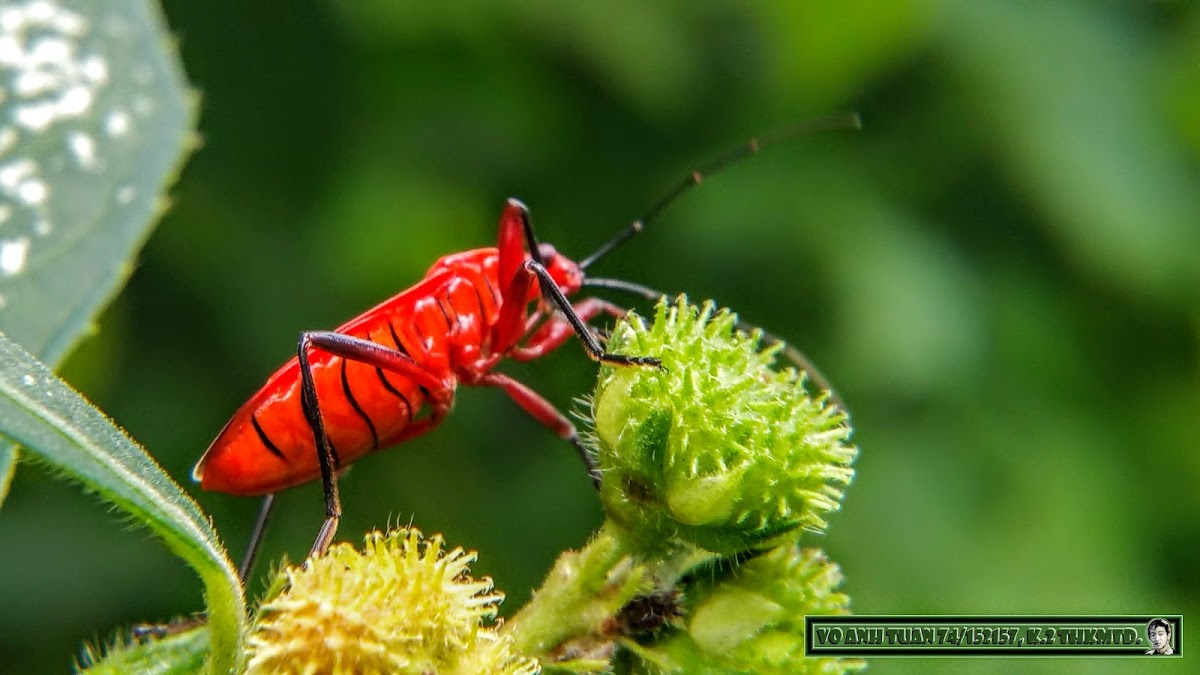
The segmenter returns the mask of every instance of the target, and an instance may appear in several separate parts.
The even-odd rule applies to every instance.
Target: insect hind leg
[[[244,589],[248,581],[258,556],[264,536],[274,508],[275,494],[271,493],[264,496],[246,551],[239,567],[239,578]]]
[[[435,394],[434,399],[445,399],[444,393],[453,390],[453,382],[437,376],[404,353],[369,340],[331,331],[311,331],[301,333],[297,349],[301,378],[301,401],[303,413],[313,433],[318,456],[325,506],[325,521],[321,527],[310,551],[310,557],[323,554],[335,536],[342,512],[336,474],[339,464],[335,450],[330,441],[318,403],[315,383],[309,356],[310,349],[319,349],[342,358],[367,364],[407,377]]]
[[[316,557],[324,553],[336,532],[342,512],[336,477],[334,471],[338,462],[327,433],[317,398],[315,383],[309,358],[309,348],[317,333],[306,332],[301,334],[297,348],[301,377],[301,401],[303,413],[313,433],[318,456],[325,508],[325,519],[311,548],[309,558]]]

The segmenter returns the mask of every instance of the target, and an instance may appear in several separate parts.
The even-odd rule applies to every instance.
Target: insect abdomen
[[[271,381],[236,413],[202,458],[194,473],[204,489],[249,496],[274,492],[318,478],[320,470],[312,432],[300,407],[299,364],[294,358],[272,377]],[[323,420],[341,467],[386,444],[387,438],[406,428],[425,401],[425,392],[408,378],[385,373],[387,383],[370,367],[327,354],[314,355],[311,362]]]
[[[199,462],[192,476],[206,489],[247,496],[270,493],[318,478],[320,470],[312,432],[301,407],[299,362],[293,357],[236,413]],[[463,269],[463,274],[441,274],[407,290],[337,330],[404,352],[440,378],[449,376],[455,358],[465,353],[477,353],[498,308],[484,272],[485,265]],[[430,393],[405,376],[313,349],[309,357],[323,421],[339,466],[345,466],[367,453],[390,446],[420,412]]]

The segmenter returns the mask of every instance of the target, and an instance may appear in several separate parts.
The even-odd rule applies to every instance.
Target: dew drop
[[[36,206],[44,203],[49,192],[45,182],[37,179],[30,179],[23,182],[18,186],[17,191],[19,198],[27,204],[32,206]]]
[[[104,124],[106,133],[112,137],[122,136],[129,132],[131,124],[131,119],[129,114],[121,110],[117,110],[106,116]]]
[[[95,142],[91,136],[85,133],[79,132],[73,132],[68,139],[68,144],[79,166],[85,169],[95,168],[96,163],[96,146]]]
[[[29,247],[30,241],[28,237],[22,237],[17,239],[0,242],[0,276],[13,276],[21,272],[24,268]]]

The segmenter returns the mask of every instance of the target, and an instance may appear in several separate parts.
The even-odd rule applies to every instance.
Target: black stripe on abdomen
[[[377,430],[373,422],[360,405],[356,399],[350,386],[347,373],[347,360],[342,357],[341,366],[341,379],[343,391],[347,400],[353,409],[367,425],[370,431],[372,438],[372,450],[378,449],[379,441]]]
[[[258,436],[260,441],[267,449],[271,453],[286,463],[289,461],[286,455],[282,453],[269,437],[258,421],[255,412],[251,417],[252,424]]]
[[[400,399],[404,404],[408,412],[407,422],[411,423],[414,413],[410,400],[388,380],[382,368],[376,366],[375,370],[383,386],[386,390]]]
[[[395,345],[396,350],[406,355],[409,355],[408,351],[406,350],[390,320],[387,325],[391,337]]]
[[[424,345],[427,341],[426,336],[422,334],[419,325],[412,326],[412,331],[417,337],[419,344]],[[399,344],[400,343],[393,325],[389,321],[388,326],[394,340]],[[424,385],[418,384],[418,388],[427,399],[429,396],[429,391]],[[403,352],[411,357],[408,353],[401,348]]]

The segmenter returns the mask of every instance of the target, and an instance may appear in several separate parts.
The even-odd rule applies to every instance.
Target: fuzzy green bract
[[[591,403],[597,458],[603,477],[601,499],[610,517],[645,542],[682,541],[716,553],[731,554],[776,544],[801,529],[818,531],[825,527],[824,513],[838,508],[844,486],[851,481],[857,449],[848,442],[851,430],[845,413],[829,402],[828,392],[814,396],[805,389],[805,375],[793,368],[775,369],[778,346],[761,348],[759,335],[736,332],[736,315],[708,304],[696,309],[681,298],[675,303],[660,302],[651,325],[632,314],[615,329],[608,348],[618,354],[659,357],[663,368],[605,366]]]

